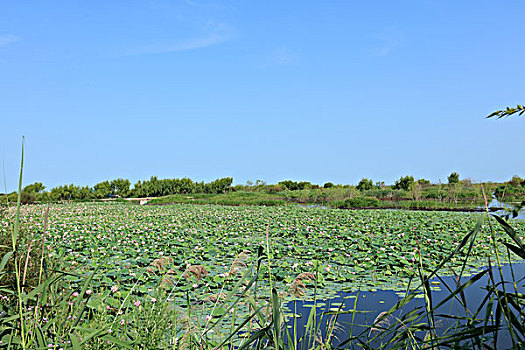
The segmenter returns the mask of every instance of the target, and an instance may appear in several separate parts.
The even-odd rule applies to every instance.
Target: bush
[[[503,195],[508,196],[519,195],[525,192],[525,188],[521,186],[515,186],[511,184],[507,185],[503,184],[503,185],[498,186],[494,191],[495,196],[499,198],[503,196]]]
[[[379,189],[380,188],[376,188],[374,189],[368,190],[363,192],[362,195],[366,197],[370,197],[381,198],[392,200],[399,200],[404,199],[408,197],[408,193],[404,190],[398,190],[389,188]]]
[[[278,184],[274,185],[270,185],[268,187],[267,185],[265,189],[267,193],[273,194],[284,191],[285,189],[286,188]]]
[[[346,208],[362,208],[375,207],[379,207],[380,203],[380,202],[377,198],[367,197],[354,197],[356,198],[351,198],[344,201],[343,203],[343,207]]]

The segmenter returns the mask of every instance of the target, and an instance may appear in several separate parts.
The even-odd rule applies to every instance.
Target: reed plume
[[[199,280],[209,275],[209,274],[205,267],[201,265],[189,265],[191,266],[187,267],[183,274],[183,277],[187,279],[191,277],[192,276]]]
[[[301,273],[294,279],[290,285],[289,289],[289,293],[294,296],[297,297],[302,298],[306,293],[306,285],[305,287],[304,281],[313,280],[315,280],[315,274],[314,274],[310,272],[305,272]]]
[[[376,335],[385,330],[390,326],[392,318],[392,315],[390,315],[386,312],[381,312],[374,320],[373,325],[370,330],[369,335],[373,333],[375,335]]]
[[[157,272],[162,273],[167,267],[169,265],[172,263],[172,258],[170,257],[163,256],[152,261],[148,267],[147,266],[146,271],[153,274]]]

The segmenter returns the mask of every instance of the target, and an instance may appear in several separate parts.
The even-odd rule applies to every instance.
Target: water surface
[[[328,312],[343,311],[338,316],[332,345],[336,347],[352,336],[359,336],[365,341],[375,336],[368,326],[372,325],[380,313],[389,310],[400,300],[404,297],[405,293],[388,290],[378,290],[374,292],[362,292],[358,291],[346,292],[339,292],[334,298],[316,303],[317,323],[319,327],[318,338],[326,339],[326,332],[327,324],[333,315],[321,315]],[[466,308],[457,300],[453,298],[435,310],[436,330],[439,335],[452,332],[456,321],[448,316],[463,317],[468,317],[477,311],[487,293],[485,288],[490,282],[488,273],[465,290]],[[288,304],[288,308],[297,315],[288,322],[289,331],[293,332],[293,326],[295,323],[299,339],[303,334],[311,311],[315,303],[311,301],[296,301]],[[431,293],[432,302],[435,307],[450,294],[446,286],[453,290],[457,289],[457,281],[455,277],[446,276],[439,279],[434,277],[431,282],[433,289]],[[503,266],[503,280],[509,281],[516,280],[518,292],[525,293],[525,263],[515,263]],[[425,302],[422,294],[420,295],[392,315],[395,317],[399,317],[417,308],[424,308]],[[500,331],[498,342],[498,349],[505,349],[511,347],[512,343],[508,330]],[[300,344],[299,348],[309,349],[315,339],[307,337]],[[496,268],[492,268],[492,273],[497,283],[501,281],[499,272]],[[505,283],[506,292],[511,292],[515,290],[513,284]],[[460,278],[462,284],[468,281],[472,276]],[[380,345],[379,339],[371,343],[376,347]],[[483,317],[486,311],[484,306],[479,314]],[[415,335],[423,339],[425,333]],[[420,322],[427,322],[426,317]],[[413,283],[414,288],[417,282]],[[347,348],[348,344],[342,347]],[[356,312],[351,312],[355,308]]]

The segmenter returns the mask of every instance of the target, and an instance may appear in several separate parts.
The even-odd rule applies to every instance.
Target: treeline
[[[416,179],[412,176],[402,176],[391,185],[387,185],[382,181],[375,181],[363,177],[356,186],[345,186],[326,183],[322,186],[304,186],[305,182],[288,184],[288,182],[280,182],[280,184],[295,190],[283,192],[283,196],[287,199],[305,203],[329,203],[343,200],[350,201],[344,205],[351,207],[370,207],[379,206],[380,202],[424,201],[456,204],[460,202],[466,202],[480,204],[483,200],[481,184],[474,184],[468,179],[461,180],[458,173],[452,172],[448,178],[448,182],[433,184],[427,179]],[[490,197],[494,184],[485,183],[485,189]]]
[[[86,186],[78,186],[73,184],[57,186],[48,191],[42,183],[38,182],[24,187],[21,193],[21,202],[25,204],[37,201],[83,200],[103,199],[107,198],[152,197],[156,197],[168,195],[197,193],[218,194],[224,193],[230,190],[233,182],[233,178],[229,177],[218,179],[209,183],[201,182],[195,182],[188,178],[176,179],[159,179],[154,175],[148,180],[138,181],[132,188],[129,180],[120,178],[109,181],[105,181],[98,183],[92,187]],[[7,195],[8,201],[16,201],[17,197],[17,192]]]
[[[208,183],[202,182],[196,182],[188,178],[176,179],[160,179],[154,176],[147,180],[140,180],[132,186],[129,180],[120,178],[101,182],[92,187],[86,186],[66,185],[58,186],[47,191],[45,186],[38,182],[24,187],[21,194],[23,203],[69,200],[85,201],[109,198],[130,198],[159,197],[171,195],[216,194],[249,192],[270,195],[274,199],[296,202],[324,203],[334,201],[359,198],[366,202],[373,198],[381,201],[396,202],[409,200],[416,201],[432,201],[454,203],[469,201],[473,204],[483,201],[481,185],[473,183],[468,179],[460,179],[459,173],[453,172],[447,179],[447,183],[432,184],[428,179],[416,179],[412,176],[402,176],[391,185],[387,185],[382,181],[375,181],[363,177],[356,186],[337,184],[327,182],[322,185],[313,184],[307,181],[297,181],[287,180],[281,181],[276,184],[268,184],[261,180],[232,186],[233,181],[232,177],[221,178]],[[525,195],[525,180],[515,175],[510,181],[502,184],[484,183],[486,194],[490,197],[493,192],[498,197],[521,196]],[[6,195],[9,201],[16,201],[17,193]]]

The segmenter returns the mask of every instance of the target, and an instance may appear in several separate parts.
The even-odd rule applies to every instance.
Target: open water
[[[338,316],[336,327],[332,343],[333,347],[349,348],[343,343],[352,336],[358,336],[365,341],[375,336],[368,326],[372,325],[380,313],[390,310],[405,294],[389,290],[379,290],[374,292],[361,292],[357,291],[349,293],[343,292],[338,293],[336,297],[326,301],[316,301],[318,331],[316,335],[317,339],[326,339],[327,324],[332,316],[331,315],[319,316],[324,313],[332,311],[340,311],[344,312]],[[453,298],[435,310],[436,330],[439,335],[446,333],[454,333],[452,328],[457,321],[449,316],[461,317],[469,316],[477,311],[487,293],[485,288],[490,282],[488,273],[464,290],[467,309],[457,300]],[[296,301],[288,304],[288,308],[298,315],[288,322],[289,331],[293,332],[294,323],[297,328],[297,339],[303,337],[306,324],[314,303],[310,301]],[[442,277],[441,280],[437,278],[432,279],[432,303],[435,307],[450,294],[446,286],[453,290],[458,287],[456,277]],[[525,294],[525,263],[515,263],[511,265],[503,265],[503,281],[517,281],[517,291]],[[424,308],[425,303],[424,298],[419,297],[413,299],[401,310],[394,312],[393,317],[399,317],[417,308]],[[509,331],[505,329],[499,332],[497,343],[497,349],[506,349],[512,347],[512,342]],[[305,337],[299,344],[299,349],[311,349],[316,337]],[[501,280],[499,272],[496,268],[492,268],[492,273],[497,283]],[[505,283],[506,292],[515,292],[513,284]],[[374,347],[380,346],[382,339],[378,339],[370,344]],[[466,283],[472,276],[461,277],[461,284]],[[486,307],[483,307],[479,315],[481,319],[485,316]],[[425,332],[420,332],[415,335],[421,339],[425,338]],[[420,322],[427,322],[426,317]],[[492,310],[495,314],[495,305]],[[354,348],[358,348],[354,342]],[[356,312],[351,312],[355,308]]]

